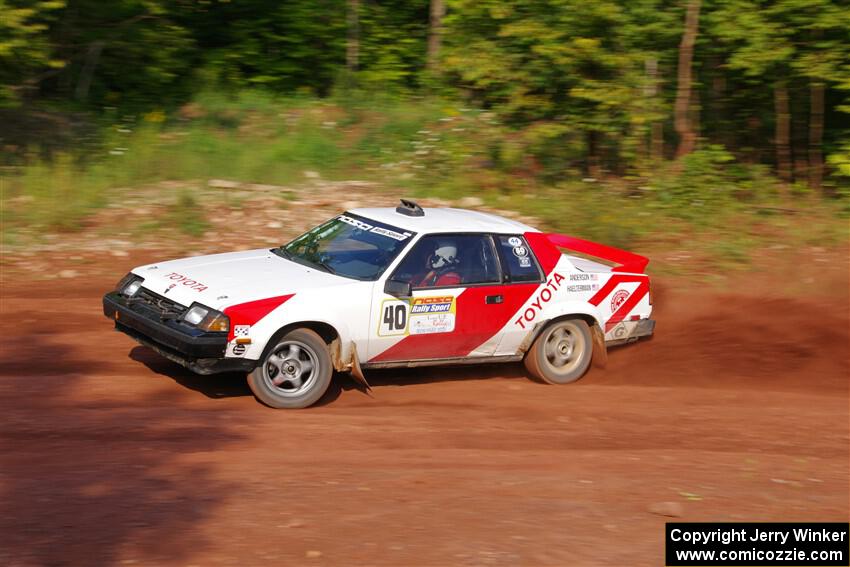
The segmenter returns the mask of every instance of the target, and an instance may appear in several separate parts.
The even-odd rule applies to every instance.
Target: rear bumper
[[[615,346],[636,341],[641,338],[653,335],[655,326],[655,320],[651,319],[642,319],[637,321],[621,322],[611,331],[612,338],[606,340],[606,346]]]
[[[103,297],[103,311],[105,316],[115,321],[115,329],[129,336],[138,342],[152,349],[161,355],[199,374],[208,374],[233,371],[251,371],[257,363],[253,359],[224,358],[227,341],[225,333],[208,333],[193,329],[174,320],[160,318],[158,313],[144,305],[131,303],[124,297],[114,292],[110,292]]]
[[[637,324],[630,337],[639,338],[649,336],[654,333],[655,324],[655,320],[651,319],[642,319],[637,322]]]

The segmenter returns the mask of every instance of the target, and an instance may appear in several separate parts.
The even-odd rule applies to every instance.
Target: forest
[[[172,144],[167,155],[206,153],[206,158],[186,157],[192,166],[157,165],[144,174],[140,165],[110,163],[110,171],[135,168],[121,183],[139,182],[160,176],[195,179],[207,170],[256,182],[285,180],[286,161],[332,176],[348,178],[392,170],[400,186],[418,181],[430,191],[538,194],[565,183],[615,187],[617,195],[693,205],[756,202],[793,208],[795,202],[831,202],[846,211],[850,164],[850,6],[842,0],[515,0],[63,0],[0,0],[0,136],[7,197],[34,191],[64,163],[83,187],[101,162],[129,152],[153,159],[150,144]],[[214,155],[238,153],[252,147],[251,163],[229,172]],[[310,125],[303,113],[279,126],[270,125],[281,112],[312,109]],[[243,140],[224,149],[211,146],[233,142],[210,132],[230,132]],[[168,141],[176,131],[184,132],[180,142]],[[262,158],[263,146],[278,148]],[[115,185],[116,178],[94,184]]]

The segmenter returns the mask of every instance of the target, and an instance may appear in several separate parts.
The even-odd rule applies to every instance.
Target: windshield
[[[285,258],[341,276],[362,280],[373,280],[380,276],[398,254],[415,234],[401,229],[352,214],[345,214],[332,219],[302,235],[285,245],[272,251]]]

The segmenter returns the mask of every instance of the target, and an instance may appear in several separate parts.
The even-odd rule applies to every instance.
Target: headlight
[[[209,314],[209,309],[203,307],[198,305],[194,305],[188,310],[184,316],[184,320],[191,325],[196,326],[203,321],[203,319]]]
[[[199,304],[193,304],[183,317],[184,321],[189,324],[203,330],[215,332],[227,332],[229,329],[229,320],[227,316],[220,312]]]
[[[144,279],[129,272],[116,286],[116,290],[124,296],[131,297],[137,292],[143,283]]]

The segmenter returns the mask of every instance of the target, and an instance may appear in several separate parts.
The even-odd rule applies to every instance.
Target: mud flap
[[[352,358],[350,371],[350,375],[367,389],[367,391],[371,391],[371,388],[364,376],[360,366],[355,343],[352,342],[351,347],[351,356]]]
[[[604,334],[602,330],[598,324],[592,326],[591,331],[592,334],[593,350],[592,362],[595,367],[600,368],[605,368],[608,360],[607,349]]]

